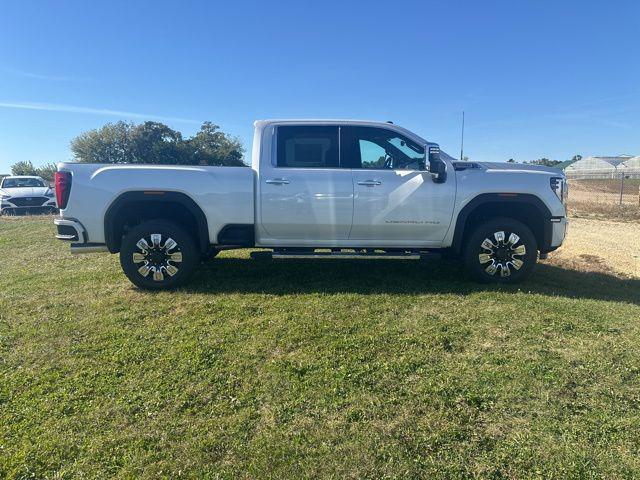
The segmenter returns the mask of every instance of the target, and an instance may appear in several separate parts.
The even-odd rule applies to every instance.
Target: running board
[[[105,244],[91,243],[72,243],[70,246],[70,253],[75,254],[93,253],[108,252],[108,248]]]
[[[366,259],[417,260],[421,258],[420,252],[393,252],[389,253],[381,252],[368,253],[350,252],[273,252],[270,258],[277,259]]]

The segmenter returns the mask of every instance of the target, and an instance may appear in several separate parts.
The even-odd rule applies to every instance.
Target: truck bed
[[[153,194],[154,191],[177,192],[187,195],[201,208],[206,215],[210,240],[216,239],[219,232],[226,224],[254,224],[254,172],[251,168],[237,167],[138,165],[118,165],[67,163],[58,164],[58,171],[68,171],[72,173],[72,188],[67,206],[61,213],[66,218],[79,219],[86,230],[90,243],[105,243],[104,219],[107,209],[120,195],[130,191],[144,191]]]

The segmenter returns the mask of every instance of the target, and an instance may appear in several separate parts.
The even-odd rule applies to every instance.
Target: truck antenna
[[[465,117],[465,113],[463,109],[462,114],[462,121],[461,140],[461,146],[460,159],[462,162],[463,158],[464,138],[464,133]]]

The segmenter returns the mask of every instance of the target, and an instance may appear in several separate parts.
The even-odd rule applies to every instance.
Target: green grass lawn
[[[0,478],[195,478],[346,478],[488,478],[628,478],[640,476],[640,281],[541,265],[532,280],[518,287],[503,288],[472,284],[457,264],[438,261],[284,261],[250,260],[247,251],[229,252],[203,266],[187,288],[169,294],[137,291],[121,273],[117,257],[104,254],[70,256],[67,245],[55,240],[51,217],[0,219]]]

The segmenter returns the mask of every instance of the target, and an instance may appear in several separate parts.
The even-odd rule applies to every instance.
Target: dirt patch
[[[622,184],[620,179],[584,180],[570,178],[568,181],[569,187],[569,200],[575,202],[600,203],[612,205],[625,204],[637,207],[639,199],[640,179],[626,179]]]
[[[569,230],[563,246],[558,250],[550,254],[549,258],[546,262],[564,267],[582,271],[590,271],[620,275],[618,276],[640,278],[640,223],[634,222],[618,222],[581,218],[571,218]]]
[[[606,204],[594,202],[581,202],[570,200],[568,204],[569,215],[573,218],[580,218],[595,219],[607,221],[622,222],[635,222],[640,224],[640,205],[630,205]]]

